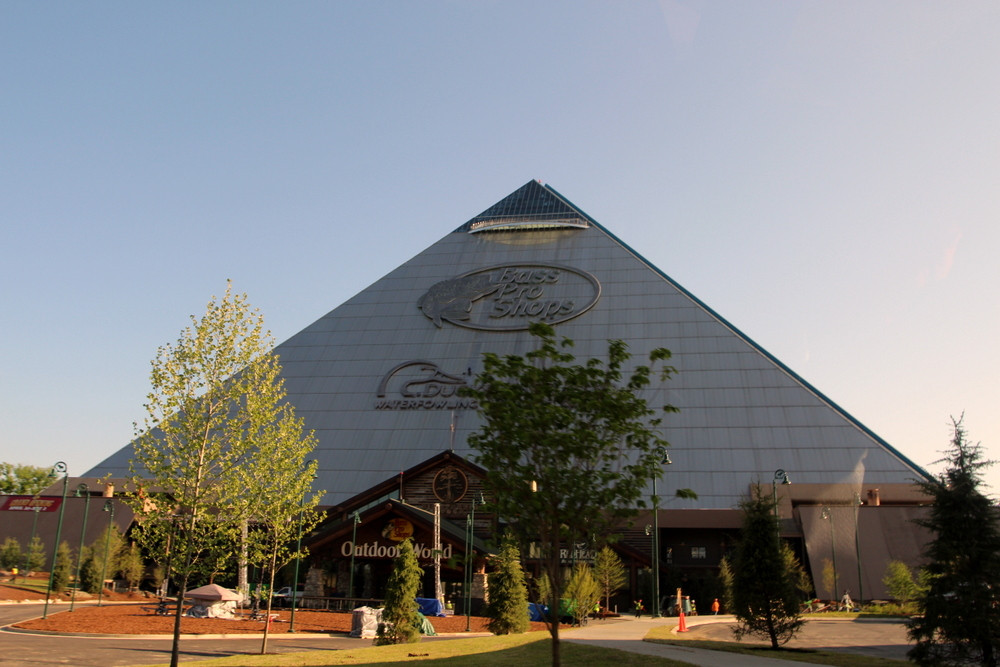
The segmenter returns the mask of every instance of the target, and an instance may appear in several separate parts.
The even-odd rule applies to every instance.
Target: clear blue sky
[[[678,0],[618,2],[28,2],[0,1],[0,214],[3,219],[0,400],[0,460],[46,465],[61,459],[78,475],[130,441],[148,387],[149,362],[230,279],[260,308],[278,341],[287,338],[531,178],[553,186],[903,453],[929,469],[949,440],[949,417],[964,412],[970,435],[1000,460],[1000,3],[991,2],[707,2]],[[1000,491],[1000,465],[988,474],[995,493]]]

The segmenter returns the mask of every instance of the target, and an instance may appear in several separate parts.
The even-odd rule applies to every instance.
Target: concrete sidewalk
[[[675,628],[677,624],[677,618],[640,618],[627,617],[590,622],[587,627],[565,631],[559,636],[567,641],[607,647],[641,654],[665,657],[707,667],[745,666],[750,667],[776,667],[794,665],[801,667],[803,663],[775,658],[750,656],[679,646],[672,646],[641,641],[649,631],[657,627]],[[812,618],[788,647],[839,651],[879,658],[906,659],[906,650],[910,647],[903,622],[853,619],[818,619]],[[687,619],[687,626],[701,639],[724,641],[733,641],[729,625],[734,621],[733,616],[693,616]]]
[[[569,630],[560,633],[560,638],[566,641],[621,650],[640,654],[673,659],[705,667],[803,667],[801,662],[751,656],[693,648],[667,645],[643,641],[643,637],[653,628],[662,626],[673,627],[677,625],[677,618],[638,618],[624,616],[619,618],[600,621],[591,620],[586,627]],[[711,617],[713,622],[732,622],[732,617]]]

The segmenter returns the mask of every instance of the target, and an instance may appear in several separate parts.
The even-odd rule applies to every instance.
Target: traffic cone
[[[679,621],[678,625],[677,632],[689,632],[686,626],[685,615],[683,612],[680,612],[679,617]]]

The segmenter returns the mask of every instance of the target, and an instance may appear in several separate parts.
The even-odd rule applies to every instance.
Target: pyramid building
[[[577,359],[605,355],[609,338],[626,340],[636,360],[658,347],[671,349],[676,376],[645,391],[652,405],[672,404],[681,410],[663,420],[672,462],[660,481],[662,488],[693,488],[698,500],[670,501],[660,516],[668,562],[681,564],[681,553],[700,531],[730,531],[739,525],[734,509],[753,483],[775,484],[785,535],[798,540],[817,580],[821,560],[832,554],[846,562],[861,525],[881,547],[869,546],[883,558],[914,550],[920,536],[882,538],[909,516],[868,513],[877,507],[908,512],[921,502],[911,483],[926,473],[551,187],[532,180],[276,347],[290,400],[317,436],[318,488],[327,489],[323,503],[334,517],[368,505],[397,488],[401,500],[406,484],[424,474],[438,501],[454,501],[455,516],[466,516],[475,458],[465,439],[480,426],[474,402],[457,394],[481,369],[483,352],[525,354],[534,343],[526,328],[537,319],[554,325],[558,335],[574,340]],[[463,495],[439,493],[428,462],[449,460],[463,465]],[[87,474],[126,476],[131,450],[126,446]],[[721,532],[710,538],[706,565],[713,565],[726,547]],[[874,590],[884,571],[880,570],[853,585]]]

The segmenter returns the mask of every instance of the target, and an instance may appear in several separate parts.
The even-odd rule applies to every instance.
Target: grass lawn
[[[551,643],[546,633],[535,632],[526,634],[449,640],[347,650],[319,651],[260,656],[244,655],[193,662],[185,661],[184,666],[215,667],[319,667],[331,665],[362,665],[377,664],[391,667],[412,664],[417,661],[456,667],[474,664],[478,667],[542,666],[551,664]],[[602,648],[562,642],[561,652],[564,663],[570,665],[622,667],[690,667],[690,663]]]

